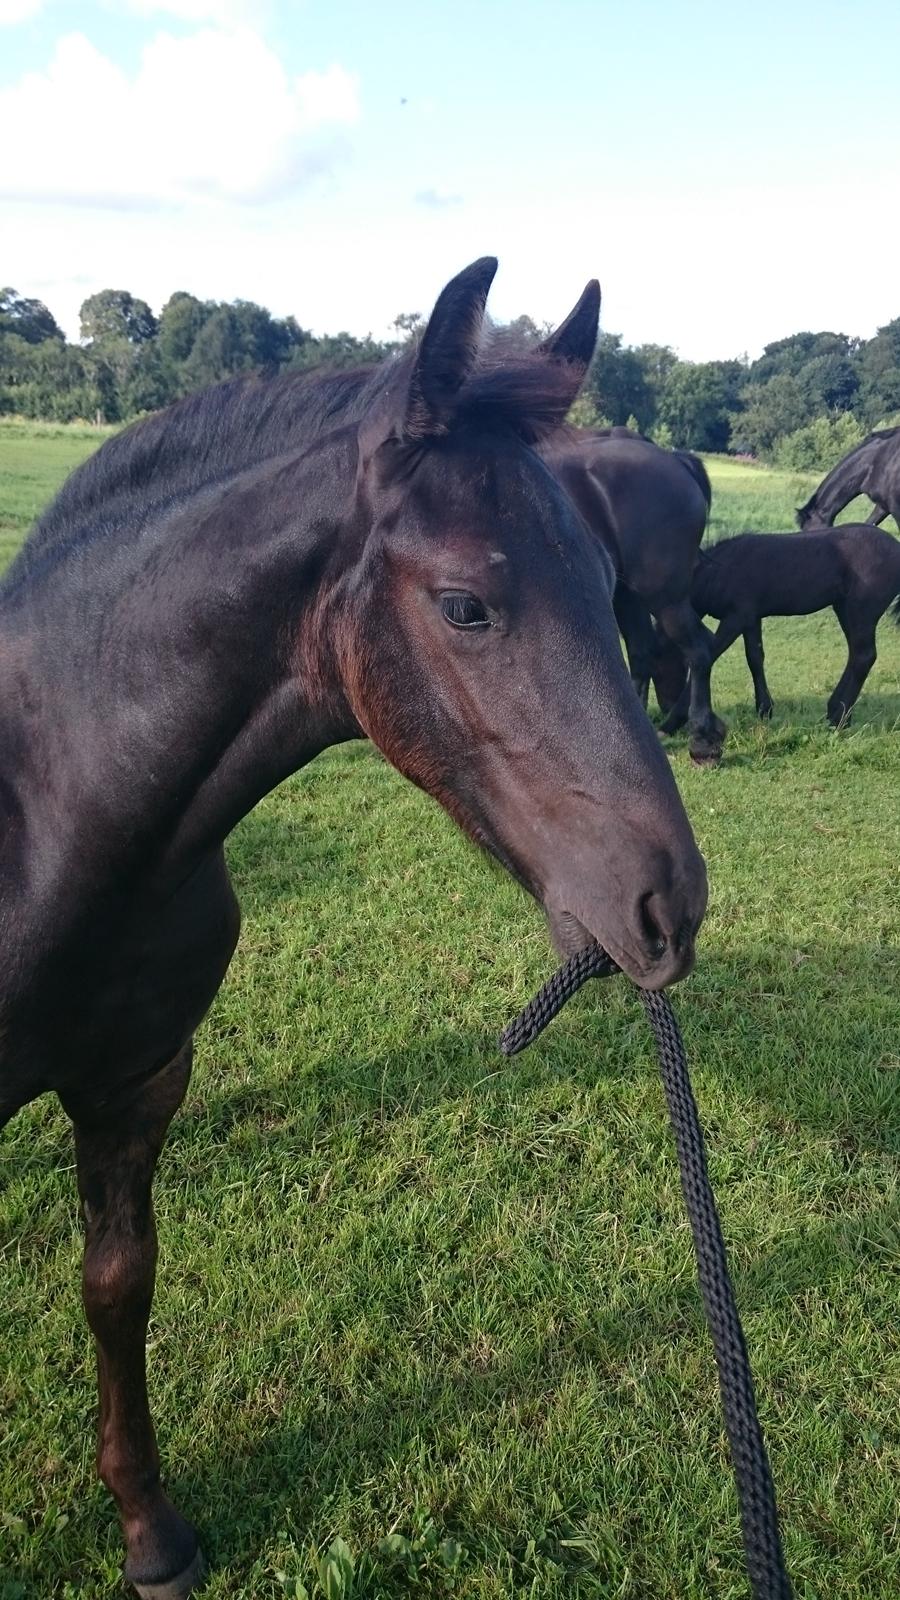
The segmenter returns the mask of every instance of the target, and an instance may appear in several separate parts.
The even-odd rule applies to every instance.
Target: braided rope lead
[[[682,1188],[694,1242],[700,1286],[718,1370],[721,1399],[730,1446],[739,1501],[747,1571],[754,1600],[791,1600],[792,1591],[783,1560],[773,1482],[755,1403],[749,1359],[729,1273],[720,1223],[707,1169],[705,1147],[679,1029],[668,998],[663,992],[639,991],[654,1034],[679,1162]],[[620,969],[599,945],[593,943],[567,961],[502,1033],[499,1046],[505,1055],[514,1055],[530,1044],[589,977],[609,976]]]

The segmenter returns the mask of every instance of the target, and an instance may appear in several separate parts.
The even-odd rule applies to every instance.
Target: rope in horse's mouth
[[[639,991],[653,1032],[678,1155],[682,1189],[694,1242],[699,1281],[718,1370],[721,1398],[739,1500],[746,1565],[754,1600],[790,1600],[792,1592],[782,1553],[774,1488],[756,1406],[747,1350],[730,1278],[717,1209],[708,1176],[704,1142],[679,1029],[666,993]],[[510,1057],[530,1045],[588,978],[609,976],[621,969],[596,942],[571,957],[506,1028],[498,1041],[504,1054]]]

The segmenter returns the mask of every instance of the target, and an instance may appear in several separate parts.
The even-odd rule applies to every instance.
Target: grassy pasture
[[[581,994],[534,1050],[507,1066],[494,1051],[495,1033],[553,965],[539,913],[367,746],[328,753],[268,798],[233,835],[228,852],[246,917],[239,953],[198,1043],[195,1077],[160,1164],[157,1194],[162,1266],[150,1337],[150,1380],[168,1479],[175,1499],[198,1524],[213,1567],[208,1600],[323,1593],[316,1560],[337,1536],[349,1544],[359,1596],[639,1600],[736,1600],[744,1595],[735,1504],[663,1101],[643,1016],[622,982]],[[900,1591],[900,1334],[898,1328],[900,1096],[900,632],[883,622],[878,660],[850,729],[835,736],[820,719],[843,660],[843,640],[831,615],[766,625],[774,721],[757,725],[740,647],[716,667],[715,700],[732,727],[724,765],[700,772],[675,740],[671,757],[711,873],[712,898],[698,970],[677,995],[755,1372],[799,1600],[892,1600]],[[80,1247],[68,1126],[50,1101],[28,1109],[0,1137],[0,1600],[109,1600],[121,1594],[119,1532],[92,1470],[93,1361],[77,1292]],[[9,553],[37,508],[98,435],[0,427],[0,527]],[[715,532],[785,527],[812,480],[713,460]]]

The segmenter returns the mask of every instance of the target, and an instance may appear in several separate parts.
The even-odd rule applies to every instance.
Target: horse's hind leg
[[[874,617],[868,609],[863,613],[849,605],[843,604],[834,608],[848,644],[848,660],[846,668],[828,701],[827,718],[833,727],[843,727],[849,722],[852,709],[877,658],[876,639],[877,613]]]
[[[746,660],[753,679],[756,711],[761,718],[770,718],[773,710],[773,704],[764,672],[764,652],[761,619],[757,618],[756,622],[743,633]]]
[[[625,643],[631,679],[643,706],[647,708],[650,681],[655,649],[655,637],[651,615],[643,600],[620,582],[616,586],[614,597],[614,610],[619,628]]]
[[[680,649],[689,668],[689,682],[684,692],[662,724],[662,732],[674,733],[688,720],[690,734],[689,753],[697,762],[718,761],[727,730],[725,724],[712,712],[710,675],[716,655],[713,638],[689,602],[685,600],[677,604],[661,608],[656,614],[662,631]]]
[[[63,1101],[74,1123],[79,1187],[86,1232],[83,1278],[84,1305],[97,1348],[100,1408],[97,1459],[99,1474],[117,1502],[127,1550],[125,1575],[145,1600],[185,1600],[203,1575],[203,1563],[195,1532],[168,1501],[160,1486],[158,1453],[148,1405],[145,1370],[145,1339],[154,1286],[157,1245],[151,1193],[155,1165],[172,1117],[183,1098],[190,1077],[191,1049],[189,1045],[169,1066],[140,1087],[126,1103],[100,1109],[67,1098]]]

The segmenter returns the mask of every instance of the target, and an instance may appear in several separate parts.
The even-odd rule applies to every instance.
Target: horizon
[[[179,288],[208,301],[254,300],[314,333],[388,337],[399,313],[428,312],[445,281],[479,254],[498,254],[501,265],[488,308],[499,322],[527,314],[540,324],[561,321],[590,277],[599,277],[604,294],[602,326],[630,345],[665,344],[690,361],[757,357],[764,346],[798,332],[827,330],[865,340],[899,313],[892,250],[900,235],[892,204],[900,142],[892,114],[893,63],[900,45],[900,14],[884,0],[865,0],[853,13],[852,59],[866,61],[865,108],[834,115],[832,90],[846,79],[849,46],[837,5],[757,6],[751,23],[700,0],[672,12],[659,0],[637,0],[628,10],[565,0],[550,13],[533,0],[482,8],[467,0],[424,16],[406,0],[376,16],[358,0],[335,9],[233,0],[90,0],[1,0],[0,137],[13,154],[0,177],[5,282],[44,301],[74,343],[81,301],[102,288],[125,288],[158,310]]]

